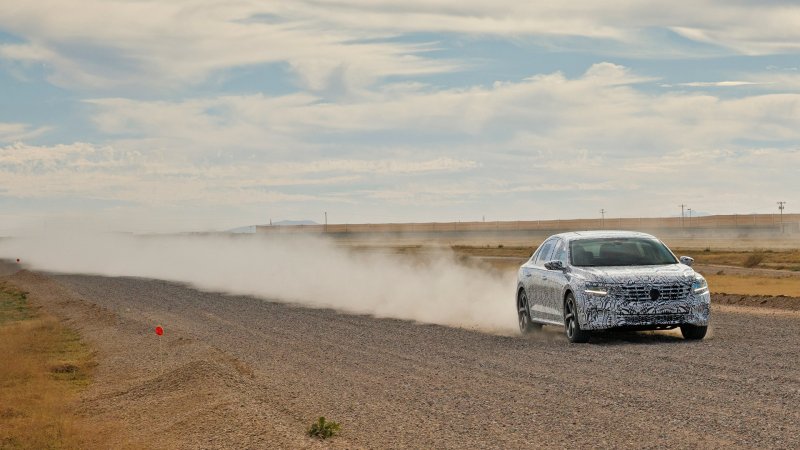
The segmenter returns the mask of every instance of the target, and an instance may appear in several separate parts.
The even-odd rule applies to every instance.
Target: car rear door
[[[554,237],[544,242],[532,262],[529,268],[531,276],[528,278],[530,281],[528,293],[529,303],[532,316],[544,319],[552,320],[552,314],[546,304],[548,296],[548,272],[544,267],[544,263],[548,261],[551,256],[554,247],[557,241]]]
[[[548,270],[545,277],[546,293],[543,302],[548,319],[556,321],[563,321],[563,297],[564,287],[568,282],[565,272],[558,270]],[[565,268],[568,264],[568,255],[567,242],[559,238],[551,255],[549,260],[554,260],[561,261]]]

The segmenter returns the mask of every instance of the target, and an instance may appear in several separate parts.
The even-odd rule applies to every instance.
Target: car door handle
[[[548,278],[546,276],[542,276],[542,280],[547,280]]]
[[[531,277],[531,274],[530,273],[526,273],[525,276],[527,277]]]

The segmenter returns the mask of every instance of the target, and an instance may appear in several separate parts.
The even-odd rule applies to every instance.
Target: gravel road
[[[560,329],[550,327],[529,337],[492,335],[474,331],[305,308],[248,297],[201,292],[178,284],[145,279],[63,275],[49,276],[23,271],[7,278],[30,291],[35,301],[70,321],[98,348],[99,365],[96,384],[86,393],[82,412],[108,420],[124,420],[128,440],[147,442],[154,447],[261,448],[563,448],[567,447],[688,448],[729,447],[800,448],[800,312],[715,305],[710,336],[702,342],[684,342],[676,332],[602,334],[586,345],[569,345]],[[324,442],[306,438],[303,431],[319,414],[342,423],[342,435]],[[160,350],[152,328],[159,323],[166,330]]]

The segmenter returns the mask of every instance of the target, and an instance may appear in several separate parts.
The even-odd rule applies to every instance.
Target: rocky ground
[[[461,329],[345,314],[246,297],[201,292],[182,285],[147,279],[41,274],[7,270],[4,278],[30,292],[29,299],[71,323],[97,350],[99,365],[94,383],[85,394],[80,407],[82,414],[122,425],[119,442],[145,442],[154,448],[527,448],[602,447],[657,448],[750,447],[799,448],[800,439],[800,312],[782,307],[761,308],[759,301],[744,301],[748,306],[714,305],[710,335],[702,342],[683,341],[678,332],[598,334],[588,345],[569,345],[560,329],[549,327],[529,337],[495,335]],[[305,429],[320,415],[342,423],[341,435],[325,442],[305,437]],[[156,325],[164,326],[165,335],[158,339],[153,331]]]

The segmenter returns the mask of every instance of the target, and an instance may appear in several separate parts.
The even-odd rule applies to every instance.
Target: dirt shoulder
[[[311,418],[298,418],[288,413],[284,404],[266,396],[255,382],[252,369],[237,359],[219,350],[209,343],[196,340],[165,325],[161,344],[153,329],[158,321],[145,315],[138,317],[122,317],[90,300],[81,297],[46,275],[24,271],[0,278],[25,288],[32,304],[44,309],[60,318],[63,323],[79,331],[95,351],[98,364],[95,370],[94,382],[81,394],[75,412],[79,417],[97,424],[125,424],[117,429],[107,426],[105,443],[112,442],[113,448],[255,448],[267,445],[273,448],[320,448],[320,443],[303,435],[304,428],[311,423]],[[108,448],[106,444],[92,445],[90,441],[81,448]],[[347,445],[346,441],[339,439],[337,443]]]
[[[28,293],[5,281],[0,280],[0,353],[2,360],[0,367],[0,449],[27,448],[52,448],[67,449],[90,448],[137,448],[109,438],[118,425],[79,414],[75,409],[81,394],[91,382],[96,362],[94,354],[76,332],[46,311],[30,303]]]

